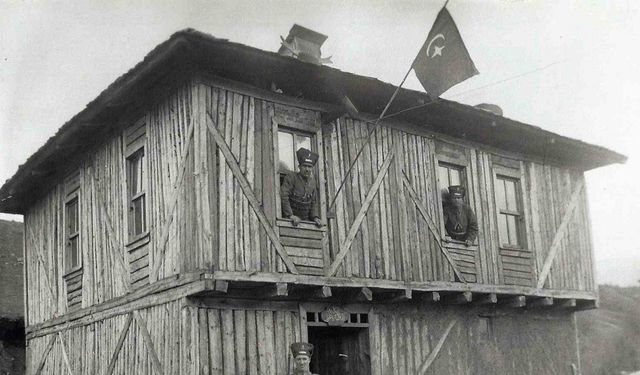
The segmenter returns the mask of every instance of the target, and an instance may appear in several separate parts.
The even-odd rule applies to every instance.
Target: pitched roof
[[[23,299],[23,269],[24,265],[23,252],[23,224],[19,222],[0,220],[0,318],[5,318],[16,319],[24,316]]]
[[[60,167],[75,154],[88,149],[104,135],[118,126],[116,119],[128,107],[142,104],[153,90],[159,90],[159,85],[168,79],[187,76],[195,71],[206,72],[221,77],[262,87],[274,82],[285,94],[325,103],[336,104],[340,95],[347,95],[361,112],[379,115],[396,87],[374,78],[361,76],[325,66],[319,66],[281,55],[221,39],[190,29],[178,32],[152,50],[141,62],[110,85],[82,111],[66,123],[36,152],[18,170],[0,189],[0,212],[22,213],[27,203],[36,197],[38,189],[56,176]],[[586,170],[614,163],[624,163],[627,157],[608,149],[556,134],[534,126],[506,118],[474,107],[443,99],[430,103],[427,95],[418,91],[402,89],[387,113],[393,113],[418,106],[395,117],[436,132],[481,143],[504,150],[552,159],[582,170]]]

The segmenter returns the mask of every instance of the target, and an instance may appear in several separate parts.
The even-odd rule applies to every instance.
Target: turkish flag
[[[444,7],[439,13],[426,40],[414,62],[413,67],[417,77],[431,98],[436,98],[453,86],[479,73],[476,68],[465,46],[453,19]]]

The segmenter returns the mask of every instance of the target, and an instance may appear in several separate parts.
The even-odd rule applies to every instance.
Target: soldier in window
[[[472,209],[464,200],[466,191],[463,186],[456,185],[448,187],[448,199],[443,205],[443,210],[446,233],[454,240],[464,241],[466,246],[472,245],[477,237],[478,227],[476,216]]]
[[[298,172],[291,173],[285,177],[281,185],[281,205],[283,217],[291,219],[294,226],[297,226],[301,220],[313,221],[318,227],[322,226],[319,213],[318,195],[317,186],[313,173],[313,169],[318,159],[319,155],[305,148],[299,148],[296,153],[299,165]]]

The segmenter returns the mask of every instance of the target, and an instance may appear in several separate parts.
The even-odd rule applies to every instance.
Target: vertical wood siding
[[[370,319],[369,336],[371,348],[372,375],[391,375],[414,374],[433,350],[451,321],[456,322],[431,365],[425,374],[538,374],[567,374],[571,372],[571,363],[577,365],[577,351],[571,315],[521,314],[505,315],[483,318],[475,311],[452,308],[423,308],[391,306],[374,308],[374,314]]]
[[[279,213],[275,154],[277,119],[310,124],[318,118],[319,112],[276,103],[196,82],[179,88],[150,108],[144,116],[147,126],[148,191],[147,212],[150,241],[145,245],[150,267],[162,262],[157,278],[164,278],[184,271],[202,269],[241,271],[286,272],[286,267],[268,237],[235,177],[206,127],[209,114],[225,140],[271,225],[276,229],[276,217]],[[415,281],[454,281],[454,274],[403,182],[404,175],[433,220],[439,227],[441,211],[435,177],[439,140],[428,134],[417,135],[402,124],[388,124],[377,129],[354,167],[336,201],[322,246],[325,270],[337,256],[391,148],[396,153],[344,259],[336,271],[339,276]],[[574,188],[583,178],[582,173],[546,164],[513,160],[521,173],[527,245],[520,253],[499,248],[493,171],[496,156],[486,150],[457,145],[467,163],[469,200],[477,215],[480,229],[477,250],[451,252],[469,283],[535,285],[538,271],[543,264]],[[116,256],[124,257],[127,238],[124,146],[121,132],[101,144],[76,166],[80,177],[80,239],[83,256],[82,307],[90,306],[127,293]],[[27,255],[29,324],[38,323],[67,312],[66,286],[62,277],[64,260],[64,184],[57,183],[25,213]],[[595,291],[586,195],[583,191],[545,286],[546,288]],[[325,173],[320,179],[326,209],[373,125],[344,116],[318,131],[316,139],[323,155],[319,163]],[[163,255],[162,233],[169,216],[174,215]],[[115,232],[110,234],[99,202],[103,202]],[[184,182],[180,184],[181,159],[187,150]],[[178,186],[178,197],[174,214],[169,208]],[[320,272],[318,253],[313,257],[314,273]],[[194,137],[186,140],[192,125]],[[149,275],[149,282],[154,282],[157,276]],[[114,252],[111,241],[118,245]]]
[[[183,374],[276,375],[289,373],[293,368],[293,362],[288,347],[294,342],[301,341],[299,312],[270,309],[201,308],[185,305],[180,301],[176,301],[138,311],[146,323],[153,347],[165,374]],[[62,334],[64,347],[58,336],[44,363],[42,374],[67,374],[63,351],[66,351],[73,374],[104,374],[113,356],[128,316],[125,314],[68,330]],[[143,328],[137,319],[133,319],[116,359],[113,374],[155,374],[148,344],[142,332]],[[29,340],[27,374],[33,374],[51,338],[49,335]]]

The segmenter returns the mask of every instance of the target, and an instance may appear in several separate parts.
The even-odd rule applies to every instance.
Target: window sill
[[[276,223],[278,227],[283,227],[297,229],[314,230],[312,231],[326,232],[327,230],[326,224],[320,227],[316,226],[315,222],[311,221],[303,220],[297,226],[293,226],[291,219],[281,218],[277,218]]]
[[[504,250],[521,251],[525,252],[529,252],[530,250],[527,249],[516,245],[509,245],[503,244],[499,246],[499,249]]]
[[[450,249],[455,249],[469,251],[477,251],[480,247],[475,243],[471,245],[467,246],[465,242],[465,241],[456,240],[449,238],[444,238],[442,239],[442,243],[445,248]]]
[[[145,245],[150,242],[150,233],[151,232],[147,231],[143,233],[142,233],[131,238],[125,246],[126,250],[130,252],[140,247]]]

